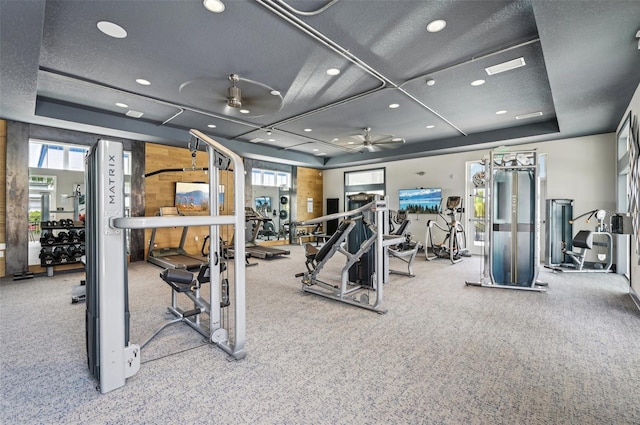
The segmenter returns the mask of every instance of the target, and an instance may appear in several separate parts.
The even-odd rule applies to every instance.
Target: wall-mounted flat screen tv
[[[255,198],[255,202],[256,210],[264,215],[264,213],[271,212],[272,208],[272,204],[271,197],[269,196],[261,196]]]
[[[203,183],[176,182],[175,206],[181,213],[198,212],[208,212],[209,208],[209,183]]]
[[[418,189],[403,189],[399,190],[399,209],[405,210],[409,213],[428,214],[436,214],[440,211],[440,207],[442,200],[442,192],[441,188],[420,188]]]

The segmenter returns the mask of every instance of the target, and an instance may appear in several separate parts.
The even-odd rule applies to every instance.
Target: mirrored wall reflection
[[[292,166],[259,161],[246,160],[247,171],[251,175],[250,196],[245,205],[247,219],[246,240],[260,243],[279,243],[286,244],[289,240],[289,223],[291,219],[292,181]]]
[[[54,227],[59,223],[74,223],[67,226],[76,230],[81,228],[85,215],[85,183],[84,162],[85,156],[89,150],[88,146],[75,145],[31,139],[29,143],[29,203],[28,207],[29,223],[28,229],[29,237],[29,265],[42,265],[42,243],[46,238],[47,234],[43,232],[43,222],[45,228]],[[125,195],[126,209],[130,208],[131,169],[130,152],[125,152]],[[49,245],[55,243],[48,239]],[[59,255],[61,250],[56,251]]]

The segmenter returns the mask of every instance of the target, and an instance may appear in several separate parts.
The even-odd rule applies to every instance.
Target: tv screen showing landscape
[[[442,199],[442,192],[441,188],[421,188],[417,189],[403,189],[399,190],[399,210],[405,210],[409,213],[436,214],[440,211],[440,206]]]
[[[207,212],[209,208],[209,184],[205,183],[176,182],[175,206],[181,213],[196,212]]]

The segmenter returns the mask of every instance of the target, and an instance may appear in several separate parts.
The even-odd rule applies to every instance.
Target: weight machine
[[[560,247],[564,257],[562,262],[558,264],[551,263],[544,266],[558,272],[599,272],[603,273],[612,272],[613,250],[613,238],[605,221],[606,215],[606,211],[601,209],[595,209],[568,220],[567,226],[570,230],[575,221],[587,216],[586,223],[589,223],[594,217],[597,221],[595,231],[585,230],[578,231],[571,241],[562,240]],[[595,253],[595,258],[590,259],[594,261],[586,261],[587,257],[590,252]],[[546,238],[552,241],[558,237],[550,233]],[[551,215],[548,220],[553,221],[558,218],[556,215]],[[551,228],[553,229],[560,226],[556,223],[552,223]]]
[[[425,251],[426,260],[431,261],[438,258],[449,258],[452,264],[462,261],[462,256],[470,256],[466,247],[466,240],[465,229],[461,222],[462,216],[464,209],[461,204],[461,196],[448,196],[446,204],[445,214],[449,217],[449,221],[440,211],[439,214],[444,220],[446,227],[442,226],[435,220],[428,220],[425,241],[426,246]],[[433,226],[444,232],[446,236],[441,244],[433,244]]]
[[[123,151],[121,143],[100,139],[91,149],[86,159],[87,214],[86,248],[87,278],[86,342],[88,365],[91,373],[99,382],[99,391],[105,393],[125,385],[126,378],[133,376],[140,368],[141,346],[130,341],[129,332],[128,282],[125,229],[140,229],[194,225],[209,226],[210,238],[219,240],[219,225],[233,225],[238,236],[234,247],[236,255],[232,274],[228,269],[226,283],[222,274],[220,250],[218,244],[211,245],[208,263],[211,267],[210,278],[209,323],[198,323],[199,330],[211,343],[216,345],[235,359],[245,358],[245,295],[244,236],[244,169],[242,158],[197,130],[190,130],[196,148],[202,141],[209,155],[210,193],[217,193],[219,175],[216,170],[234,170],[234,215],[219,215],[218,196],[210,196],[210,216],[124,217],[124,192]],[[171,281],[179,285],[189,278],[183,271],[166,272]],[[223,288],[227,282],[231,299],[224,315],[219,307],[224,293]],[[181,312],[187,318],[197,316]]]
[[[372,201],[355,209],[341,213],[337,213],[298,223],[296,225],[312,225],[335,219],[344,219],[330,239],[319,250],[310,243],[305,244],[305,251],[307,271],[294,275],[302,278],[302,291],[311,293],[383,314],[387,311],[382,308],[383,292],[383,285],[388,279],[388,256],[386,251],[388,247],[402,243],[406,238],[401,235],[385,235],[384,231],[388,225],[388,215],[387,201],[372,196]],[[328,261],[338,251],[348,259],[341,271],[341,282],[337,285],[319,280],[317,276]],[[365,196],[357,199],[357,202],[365,201]],[[371,261],[371,268],[363,263]],[[373,291],[374,299],[370,301],[370,295]]]
[[[524,290],[545,291],[546,284],[537,281],[539,269],[539,234],[540,230],[539,209],[539,180],[538,157],[536,151],[499,152],[492,151],[488,160],[484,160],[485,172],[485,214],[487,237],[484,248],[482,277],[479,282],[466,281],[466,285]]]

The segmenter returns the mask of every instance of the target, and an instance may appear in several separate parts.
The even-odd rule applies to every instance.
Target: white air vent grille
[[[488,75],[493,75],[498,74],[503,72],[521,67],[526,65],[524,58],[522,57],[516,59],[495,65],[485,68]]]
[[[515,118],[519,120],[521,119],[534,118],[532,117],[542,116],[543,114],[542,112],[538,111],[539,112],[535,112],[521,115],[517,115]]]
[[[125,115],[131,117],[135,118],[139,118],[144,115],[143,114],[142,112],[132,110],[128,110]]]

